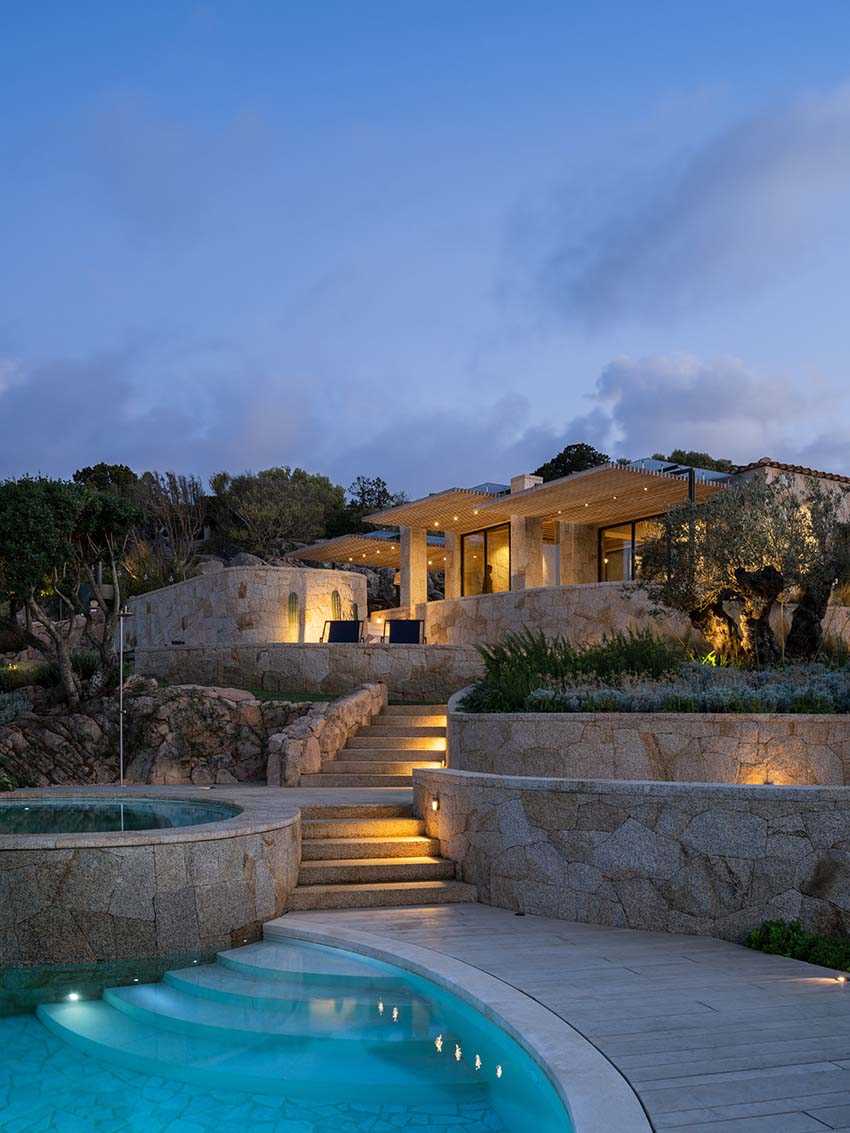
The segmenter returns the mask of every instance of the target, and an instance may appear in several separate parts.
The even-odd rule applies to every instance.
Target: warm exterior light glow
[[[453,516],[453,521],[457,522],[459,517],[456,515]]]
[[[431,801],[431,808],[433,812],[439,811],[439,799],[435,796]]]
[[[836,982],[842,985],[847,983],[847,975],[840,975],[836,977]]]

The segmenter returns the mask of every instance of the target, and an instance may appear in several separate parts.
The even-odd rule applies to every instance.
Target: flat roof
[[[372,533],[358,533],[346,534],[318,542],[290,552],[288,557],[314,562],[328,562],[366,566],[398,568],[400,564],[399,534],[395,532],[380,531]],[[427,536],[428,552],[436,558],[442,555],[445,542],[442,536],[432,533]]]

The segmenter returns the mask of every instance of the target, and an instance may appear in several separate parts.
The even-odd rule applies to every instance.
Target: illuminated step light
[[[457,1062],[461,1061],[462,1057],[462,1049],[459,1044],[455,1044],[454,1057]]]
[[[482,1061],[480,1055],[476,1053],[474,1060],[474,1066],[476,1071],[481,1069]]]
[[[438,1053],[442,1052],[444,1040],[442,1034],[438,1034],[433,1042]]]
[[[79,993],[75,992],[70,992],[67,996],[67,1000],[70,1002],[78,1002],[81,998]]]
[[[393,1007],[392,1012],[392,1020],[395,1024],[399,1018],[399,1011],[397,1007]]]
[[[496,1076],[499,1080],[502,1076],[502,1067],[500,1064],[496,1066]]]
[[[380,1015],[384,1014],[385,1007],[383,1001],[379,1001],[377,1007],[378,1005],[378,1011]]]

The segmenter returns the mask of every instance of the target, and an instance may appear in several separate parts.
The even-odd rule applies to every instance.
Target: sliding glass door
[[[462,595],[467,596],[508,591],[510,587],[510,526],[506,524],[461,536],[462,578]]]

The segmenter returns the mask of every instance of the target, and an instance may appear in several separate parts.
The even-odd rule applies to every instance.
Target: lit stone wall
[[[850,717],[833,715],[766,715],[649,713],[465,713],[451,710],[448,719],[448,764],[460,770],[509,775],[696,782],[831,785],[850,783]]]
[[[576,642],[592,642],[618,631],[648,628],[682,639],[698,641],[698,637],[686,617],[673,613],[659,615],[643,591],[630,584],[616,583],[599,583],[587,585],[545,587],[422,603],[409,615],[406,609],[380,612],[382,617],[424,617],[427,640],[432,644],[469,644],[498,641],[507,631],[541,630],[549,636],[560,634]]]
[[[472,646],[449,646],[337,644],[274,644],[262,647],[234,644],[225,646],[175,647],[136,650],[135,665],[137,673],[178,684],[193,683],[244,688],[259,688],[291,696],[301,693],[320,692],[334,695],[348,693],[364,685],[377,682],[385,684],[393,701],[444,703],[456,691],[481,678],[484,669],[477,651]]]
[[[462,880],[477,885],[479,901],[518,911],[612,926],[709,935],[738,940],[767,918],[800,919],[808,929],[831,933],[850,932],[850,867],[846,848],[850,840],[850,791],[842,787],[811,788],[545,779],[491,776],[451,770],[415,770],[416,808],[425,820],[428,835],[439,838],[442,855],[458,861]]]
[[[300,816],[296,807],[229,799],[225,791],[216,791],[215,802],[237,801],[244,813],[229,821],[168,830],[82,835],[3,835],[0,839],[0,966],[84,963],[192,953],[206,954],[260,938],[262,923],[283,913],[287,897],[295,886],[300,859]],[[210,795],[196,797],[208,802]]]
[[[130,599],[133,616],[127,623],[127,646],[151,649],[176,642],[196,646],[220,643],[319,642],[326,618],[367,616],[367,586],[365,576],[351,572],[300,567],[250,567],[224,568]]]

